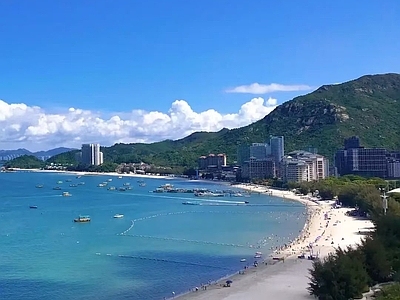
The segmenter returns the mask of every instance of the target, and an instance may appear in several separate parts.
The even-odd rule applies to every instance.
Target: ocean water
[[[178,179],[143,179],[147,185],[141,188],[137,181],[143,178],[123,178],[88,175],[77,179],[75,175],[52,173],[17,172],[0,174],[0,299],[88,299],[161,299],[185,292],[194,287],[236,272],[254,261],[255,251],[261,251],[266,257],[272,248],[284,244],[297,236],[305,222],[305,208],[298,203],[264,195],[253,194],[249,197],[223,197],[205,198],[202,205],[181,205],[185,201],[197,201],[201,199],[192,194],[152,193],[148,192],[163,184],[170,183],[176,187],[189,188],[201,187],[217,190],[232,188],[210,182],[186,181]],[[107,186],[121,187],[126,182],[133,188],[124,192],[107,190],[96,185],[109,179],[113,179]],[[80,215],[91,215],[91,223],[74,223],[73,219]],[[235,205],[235,201],[249,201],[249,205]],[[61,197],[63,191],[71,192],[72,197]],[[125,215],[120,219],[112,218],[117,213]],[[76,187],[68,186],[79,182],[86,182]],[[56,186],[60,186],[63,190],[52,190]],[[30,205],[36,205],[38,209],[29,209]],[[44,184],[43,188],[35,188],[39,184]],[[239,261],[246,257],[246,264]]]

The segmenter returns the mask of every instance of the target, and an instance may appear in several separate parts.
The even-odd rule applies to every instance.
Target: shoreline
[[[298,299],[315,299],[309,296],[307,289],[309,281],[309,270],[312,266],[312,260],[306,259],[310,255],[323,258],[339,247],[343,248],[359,244],[363,236],[359,233],[372,230],[374,226],[370,220],[362,220],[347,216],[346,212],[353,209],[345,208],[333,208],[334,201],[318,201],[306,196],[299,196],[290,191],[273,189],[252,184],[236,184],[231,187],[255,193],[265,194],[285,200],[295,201],[305,206],[306,210],[306,218],[305,223],[298,236],[278,249],[264,248],[265,252],[257,267],[249,267],[218,279],[202,286],[194,287],[185,292],[177,294],[173,293],[168,299],[193,300],[207,300],[216,299],[220,300],[265,299],[266,292],[275,300]],[[180,177],[134,174],[120,174],[115,172],[101,173],[69,171],[31,169],[20,169],[14,168],[15,172],[21,171],[31,172],[54,173],[86,176],[114,176],[156,179],[186,179]],[[227,279],[233,282],[230,287],[224,287]],[[302,254],[306,258],[298,258]]]
[[[127,173],[107,172],[102,173],[98,172],[75,171],[56,170],[52,170],[32,169],[12,168],[13,171],[7,171],[10,172],[25,172],[48,173],[53,173],[73,175],[86,176],[111,176],[116,177],[114,176],[129,177],[145,178],[154,179],[172,179],[181,178],[179,177],[168,176],[162,175],[152,175],[132,173],[126,174]]]
[[[262,260],[257,267],[252,267],[220,279],[200,289],[174,296],[170,298],[184,300],[209,300],[216,299],[221,300],[264,299],[267,292],[271,299],[281,300],[292,299],[314,299],[307,291],[309,270],[312,266],[312,260],[307,259],[308,255],[323,258],[339,247],[355,246],[361,242],[362,236],[359,232],[374,229],[371,220],[359,220],[346,215],[350,208],[333,208],[334,201],[323,201],[315,202],[307,197],[295,195],[293,192],[281,190],[269,189],[267,187],[250,184],[239,184],[234,187],[253,192],[261,193],[292,201],[296,201],[305,205],[307,216],[305,224],[298,237],[284,247],[274,251]],[[229,288],[224,285],[227,279],[232,280],[232,284]],[[305,258],[298,258],[299,255],[305,255]]]

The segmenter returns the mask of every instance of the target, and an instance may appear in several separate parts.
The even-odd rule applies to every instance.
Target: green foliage
[[[40,169],[44,167],[45,163],[41,160],[31,155],[24,155],[7,162],[4,166],[7,168],[12,168],[31,169]]]
[[[75,165],[78,163],[76,159],[76,154],[80,151],[78,150],[74,150],[66,152],[53,156],[46,161],[48,164],[51,163],[66,165]]]
[[[400,285],[399,283],[395,283],[397,284],[394,284],[386,286],[383,288],[381,293],[376,298],[376,300],[400,300]]]
[[[398,113],[400,105],[400,74],[385,74],[381,75],[364,76],[356,80],[336,85],[326,85],[307,95],[297,97],[279,106],[272,112],[261,120],[244,127],[230,130],[224,129],[215,133],[197,132],[177,141],[168,140],[150,144],[117,144],[111,147],[103,147],[104,160],[117,163],[143,162],[160,166],[178,166],[188,168],[197,166],[197,157],[211,153],[226,153],[228,157],[228,162],[233,163],[236,159],[238,145],[256,142],[265,142],[270,135],[283,135],[285,139],[285,145],[286,151],[305,149],[311,146],[316,147],[319,153],[331,158],[335,151],[343,146],[343,139],[353,135],[358,135],[361,139],[364,146],[377,147],[386,147],[390,149],[400,149],[400,119]],[[66,161],[76,164],[74,157],[63,154],[51,158],[53,162],[62,163]]]
[[[361,298],[362,292],[368,291],[368,284],[369,278],[364,266],[363,258],[358,250],[348,249],[347,250],[338,249],[336,253],[328,255],[328,257],[322,261],[315,261],[313,264],[313,268],[310,272],[311,276],[311,281],[308,289],[312,295],[316,296],[321,300],[345,300],[357,298]]]
[[[360,213],[369,213],[375,225],[375,231],[366,236],[360,246],[355,249],[348,249],[344,251],[340,249],[323,260],[314,262],[313,267],[310,271],[309,293],[321,299],[352,299],[360,297],[362,293],[367,291],[367,286],[400,279],[400,204],[397,200],[398,196],[392,195],[388,202],[389,207],[387,215],[383,215],[382,203],[379,188],[387,186],[386,182],[380,179],[373,178],[369,179],[352,176],[347,176],[342,178],[328,179],[320,182],[306,185],[310,190],[327,187],[337,191],[339,201],[348,206],[357,206]]]

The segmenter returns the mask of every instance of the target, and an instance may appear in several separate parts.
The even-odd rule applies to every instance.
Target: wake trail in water
[[[234,271],[236,271],[235,269],[219,266],[204,264],[193,262],[178,261],[174,260],[157,258],[146,257],[140,256],[120,255],[105,254],[105,255],[100,253],[96,253],[96,255],[100,256],[104,255],[105,256],[124,258],[136,259],[153,261],[169,263],[176,264],[186,265],[202,267],[218,269]]]
[[[153,239],[170,241],[183,242],[201,244],[216,245],[221,246],[238,247],[247,247],[247,246],[239,244],[227,243],[222,243],[207,241],[194,240],[178,238],[159,237],[155,236],[142,235],[138,235],[124,234],[124,236],[139,238]]]

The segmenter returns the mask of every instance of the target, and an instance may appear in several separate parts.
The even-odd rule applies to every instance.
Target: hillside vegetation
[[[319,153],[331,158],[336,149],[342,146],[344,138],[357,134],[361,139],[364,146],[382,146],[391,149],[400,149],[400,119],[398,115],[400,108],[400,74],[384,74],[382,75],[368,75],[345,83],[334,85],[325,85],[310,94],[298,97],[279,106],[272,112],[261,120],[244,127],[232,130],[224,129],[216,133],[198,132],[176,141],[169,140],[148,144],[117,144],[113,146],[103,148],[105,160],[118,163],[127,162],[144,162],[162,166],[175,166],[192,167],[196,165],[198,156],[213,153],[227,153],[229,162],[236,160],[237,145],[255,142],[265,142],[270,135],[284,135],[286,151],[316,147]],[[67,154],[61,154],[52,158],[51,162],[70,161],[74,159],[73,155],[66,159]]]

